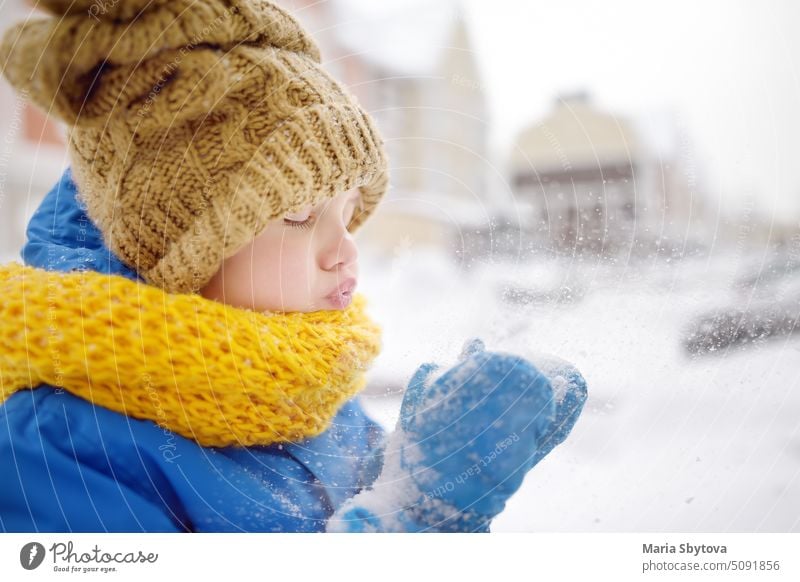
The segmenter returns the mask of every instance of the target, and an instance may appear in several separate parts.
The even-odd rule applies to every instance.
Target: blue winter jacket
[[[7,532],[40,531],[56,532],[291,531],[324,531],[325,521],[342,503],[375,479],[381,467],[382,428],[366,415],[355,398],[341,408],[330,429],[318,437],[295,443],[258,447],[209,448],[165,430],[152,421],[134,419],[96,405],[44,383],[33,390],[19,390],[0,406],[0,530]],[[33,215],[27,230],[28,240],[21,253],[25,264],[50,270],[90,269],[140,280],[136,273],[127,267],[104,246],[100,233],[87,217],[76,195],[76,187],[69,168]]]

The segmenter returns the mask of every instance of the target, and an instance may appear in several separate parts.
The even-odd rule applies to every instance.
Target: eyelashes
[[[313,220],[311,216],[301,221],[297,221],[286,218],[284,218],[284,224],[292,228],[308,229],[312,226]]]
[[[284,225],[292,228],[296,228],[305,230],[311,228],[315,222],[315,214],[309,214],[309,216],[302,220],[294,220],[290,218],[284,217],[283,220]],[[350,209],[352,205],[351,211],[346,213],[348,226],[357,213],[362,210],[361,204],[352,202],[350,202],[346,208]]]

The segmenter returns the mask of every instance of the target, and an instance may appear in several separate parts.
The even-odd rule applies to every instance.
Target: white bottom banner
[[[258,580],[285,579],[363,580],[400,579],[406,576],[415,581],[426,581],[437,575],[449,580],[627,580],[800,581],[800,534],[750,534],[746,533],[704,534],[563,534],[528,534],[64,534],[0,534],[0,580],[130,580],[178,578],[187,576],[216,577],[258,576]]]

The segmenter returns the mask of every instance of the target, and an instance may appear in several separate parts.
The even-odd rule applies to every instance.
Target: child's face
[[[202,296],[234,306],[261,311],[304,312],[343,309],[349,305],[357,282],[358,272],[358,254],[355,242],[347,227],[353,215],[360,208],[360,189],[353,188],[319,204],[271,221],[263,231],[247,245],[223,262],[220,269],[200,292]]]

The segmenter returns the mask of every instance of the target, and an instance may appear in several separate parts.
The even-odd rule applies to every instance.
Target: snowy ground
[[[535,468],[494,525],[494,531],[718,531],[735,532],[800,531],[800,335],[693,359],[683,352],[680,341],[684,329],[694,315],[732,301],[731,281],[744,258],[732,256],[611,266],[567,261],[476,266],[466,273],[442,257],[407,247],[389,263],[365,262],[360,289],[371,299],[371,313],[384,326],[384,350],[372,372],[369,393],[362,398],[369,411],[388,428],[393,426],[399,409],[400,397],[384,394],[400,389],[422,361],[452,362],[466,337],[481,335],[489,349],[529,354],[549,352],[574,362],[588,381],[590,393],[586,408],[570,438]],[[570,291],[555,293],[575,300],[509,305],[500,300],[504,288],[518,284],[548,288],[569,287]]]

